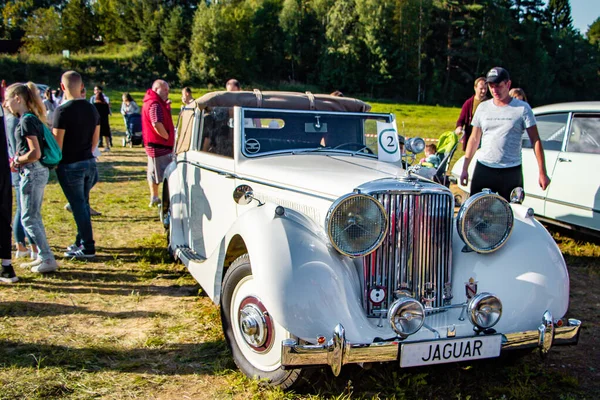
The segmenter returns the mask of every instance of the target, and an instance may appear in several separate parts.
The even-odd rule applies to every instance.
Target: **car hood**
[[[239,162],[236,174],[241,177],[283,187],[309,192],[334,199],[350,192],[355,188],[366,182],[384,178],[403,176],[405,172],[399,165],[359,156],[314,154],[295,154],[249,159]]]

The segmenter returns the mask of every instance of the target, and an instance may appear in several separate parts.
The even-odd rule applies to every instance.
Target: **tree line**
[[[600,17],[591,25],[585,37],[573,27],[569,0],[550,0],[547,5],[541,0],[209,0],[203,1],[171,0],[71,0],[65,1],[27,0],[1,1],[0,38],[21,39],[28,54],[52,54],[67,48],[71,51],[92,50],[98,45],[132,43],[143,45],[156,73],[181,84],[210,84],[222,86],[224,81],[232,77],[244,82],[274,86],[282,82],[317,86],[323,90],[332,90],[425,103],[458,104],[472,94],[473,81],[494,66],[503,66],[511,72],[514,86],[523,87],[533,104],[594,99],[600,88]]]

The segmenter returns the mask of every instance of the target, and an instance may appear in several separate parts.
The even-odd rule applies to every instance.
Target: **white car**
[[[560,250],[542,225],[520,204],[510,204],[491,192],[470,197],[455,217],[453,196],[448,188],[415,176],[414,168],[402,169],[393,114],[368,113],[370,106],[358,100],[321,95],[257,91],[253,92],[212,92],[196,100],[194,108],[182,111],[174,158],[165,175],[161,217],[168,232],[170,253],[183,262],[211,299],[220,306],[224,333],[237,365],[245,374],[287,389],[312,367],[330,366],[336,376],[344,365],[389,362],[405,367],[491,358],[511,349],[540,348],[545,354],[554,345],[577,344],[581,321],[564,318],[569,304],[569,276]],[[418,151],[419,140],[406,141],[407,149]]]
[[[575,102],[549,105],[533,109],[544,150],[547,173],[552,181],[545,191],[538,185],[538,165],[527,134],[523,135],[523,171],[525,198],[523,205],[532,208],[538,218],[551,223],[571,228],[582,228],[597,234],[600,229],[600,157],[600,102]],[[459,181],[463,163],[463,157],[453,166],[452,175]],[[475,164],[475,160],[469,164],[471,177]],[[471,188],[459,185],[461,189],[469,194]]]

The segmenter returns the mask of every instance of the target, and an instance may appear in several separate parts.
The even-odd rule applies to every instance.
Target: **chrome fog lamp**
[[[384,239],[387,231],[388,219],[387,214],[383,206],[378,200],[371,196],[353,193],[343,196],[334,202],[327,215],[325,224],[330,241],[336,250],[345,255],[353,257],[359,257],[368,254],[378,248]]]
[[[410,138],[406,140],[405,145],[406,150],[415,154],[417,154],[423,152],[425,148],[425,142],[422,138],[416,137],[412,138]]]
[[[457,217],[457,228],[459,235],[469,249],[479,253],[490,253],[496,251],[504,245],[512,233],[514,221],[514,217],[512,209],[507,201],[499,195],[492,193],[487,189],[468,198],[459,210]]]
[[[511,191],[510,196],[510,203],[522,204],[524,200],[525,196],[525,192],[523,188],[521,187],[516,187]]]
[[[490,293],[484,292],[473,297],[468,304],[467,309],[470,321],[473,325],[482,330],[490,328],[497,324],[501,317],[502,313],[502,304],[498,297]]]
[[[402,297],[393,302],[388,312],[388,319],[393,330],[400,336],[404,338],[417,332],[423,326],[425,319],[425,311],[423,305],[414,298],[406,297]]]

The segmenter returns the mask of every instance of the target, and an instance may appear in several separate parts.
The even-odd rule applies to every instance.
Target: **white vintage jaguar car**
[[[581,323],[575,319],[565,319],[569,301],[569,275],[560,251],[544,227],[535,220],[529,209],[517,203],[510,204],[492,192],[472,196],[455,215],[453,194],[445,187],[415,176],[416,167],[402,168],[394,115],[369,113],[370,107],[359,100],[322,95],[257,91],[253,92],[212,92],[196,100],[194,107],[181,111],[175,158],[165,175],[161,217],[168,232],[170,253],[183,262],[208,295],[220,307],[224,332],[236,364],[245,374],[288,389],[311,367],[329,365],[336,376],[344,365],[390,362],[409,367],[495,357],[510,349],[539,348],[546,354],[553,345],[577,344]],[[406,142],[408,151],[422,151],[422,141],[415,139]]]
[[[528,136],[524,133],[522,143],[523,147],[522,158],[525,198],[522,205],[532,208],[538,218],[545,222],[569,228],[580,229],[596,235],[600,234],[600,149],[600,102],[575,102],[549,105],[534,108],[538,129],[544,150],[547,172],[552,182],[545,191],[540,188],[538,182],[538,165]],[[453,179],[459,182],[464,160],[464,157],[457,161],[452,170]],[[470,186],[458,185],[466,193],[470,193]],[[476,163],[472,161],[469,166],[471,177]]]

